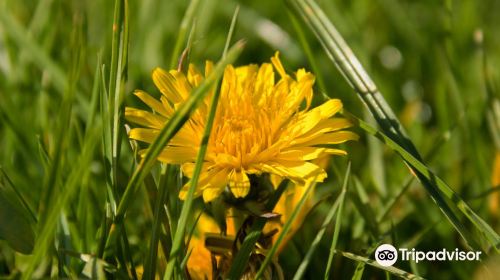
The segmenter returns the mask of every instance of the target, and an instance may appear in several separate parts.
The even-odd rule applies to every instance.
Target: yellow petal
[[[190,181],[185,184],[184,185],[179,192],[179,197],[181,200],[185,200],[189,189],[191,186],[191,181]],[[198,197],[198,196],[202,195],[203,191],[199,188],[199,186],[202,181],[205,182],[206,182],[207,178],[206,176],[207,175],[203,176],[203,180],[201,177],[198,183],[198,187],[194,190],[194,197]]]
[[[161,93],[167,97],[167,99],[173,103],[179,103],[183,101],[181,94],[178,91],[175,85],[176,82],[174,77],[169,73],[159,67],[154,69],[152,75],[153,81],[158,89],[162,92]]]
[[[191,161],[195,161],[198,151],[193,147],[185,147],[169,146],[162,151],[158,157],[158,161],[159,160],[165,163],[176,164],[180,164]]]
[[[193,64],[189,64],[188,71],[188,80],[190,84],[196,87],[200,85],[201,81],[203,80],[203,76]]]
[[[492,169],[492,173],[491,177],[492,187],[498,187],[500,184],[500,151],[498,151],[497,150],[495,159],[493,163]],[[496,194],[492,194],[489,199],[489,208],[491,213],[497,217],[499,217],[500,215],[500,210],[499,212],[500,206],[500,193],[496,191]]]
[[[277,160],[268,164],[264,164],[260,167],[266,172],[270,172],[278,175],[284,177],[289,178],[293,181],[300,184],[304,184],[308,180],[316,178],[316,182],[322,182],[327,176],[326,172],[318,166],[312,163],[304,161],[295,161]]]
[[[271,58],[271,61],[275,68],[278,72],[282,78],[285,78],[287,76],[288,76],[285,71],[283,66],[279,58],[279,52],[277,51],[274,56],[274,57]]]
[[[187,162],[181,165],[181,169],[184,175],[190,178],[193,176],[194,169],[195,167],[195,163],[193,162]],[[208,163],[203,163],[202,165],[201,174],[202,174],[206,173],[209,169],[213,169],[213,165],[212,165]]]
[[[270,180],[274,188],[276,188],[280,185],[284,178],[278,175],[274,174],[270,174]]]
[[[196,197],[202,195],[205,202],[210,202],[218,196],[223,192],[228,179],[228,175],[229,171],[226,169],[215,169],[217,168],[210,169],[208,168],[200,174],[198,184],[196,187],[194,196]],[[179,194],[179,197],[184,200],[186,197],[191,181],[184,185]]]
[[[259,106],[266,106],[266,103],[268,103],[268,98],[271,93],[275,80],[274,79],[274,72],[271,64],[267,63],[262,64],[258,70],[257,75],[255,79],[254,92],[253,102],[256,104],[259,104]],[[254,73],[257,68],[253,67],[252,69]]]
[[[315,127],[310,131],[313,133],[317,132],[324,133],[330,132],[347,128],[352,126],[352,123],[348,120],[344,118],[327,118],[329,119],[324,119]]]
[[[326,154],[343,155],[347,155],[347,152],[339,149],[335,149],[316,147],[298,147],[294,149],[288,149],[280,153],[278,157],[279,159],[296,161],[301,160],[306,161],[315,159],[320,157]]]
[[[318,111],[310,111],[303,115],[298,122],[292,123],[290,125],[289,129],[289,133],[291,137],[294,137],[305,134],[310,131],[320,123],[321,119],[321,113]]]
[[[127,107],[125,109],[125,118],[129,121],[142,126],[158,129],[160,129],[163,127],[167,120],[166,118],[160,115],[153,114],[149,112],[133,108]]]
[[[222,170],[212,177],[210,179],[206,185],[201,187],[203,190],[203,198],[204,202],[209,202],[216,198],[223,192],[228,181],[228,177],[229,171],[226,169],[222,169]]]
[[[180,95],[183,100],[186,100],[189,96],[190,93],[192,89],[192,87],[185,75],[183,73],[176,70],[170,70],[169,73],[173,76],[175,81],[174,85],[177,91]]]
[[[300,88],[301,92],[301,96],[306,99],[306,110],[308,110],[311,104],[313,95],[313,91],[312,87],[314,84],[315,79],[314,75],[308,72],[303,69],[299,69],[296,74],[297,78],[297,82],[303,86]]]
[[[314,138],[308,141],[304,142],[303,142],[299,140],[292,141],[291,145],[296,145],[300,144],[302,146],[326,145],[331,144],[338,144],[343,143],[350,140],[356,140],[360,139],[358,135],[350,131],[336,131],[338,132],[334,132],[325,134],[321,134]]]
[[[129,138],[148,143],[152,143],[156,138],[158,136],[159,130],[154,129],[142,128],[133,128],[129,133]]]
[[[327,119],[321,120],[318,124],[308,131],[307,130],[311,126],[306,127],[302,127],[300,131],[302,133],[297,133],[293,142],[294,144],[307,142],[324,134],[340,130],[344,128],[352,126],[351,122],[346,119],[342,118],[335,119]]]
[[[248,177],[246,173],[242,170],[234,170],[230,173],[229,178],[229,183],[230,189],[234,196],[237,198],[245,197],[248,193],[250,189],[250,182]]]
[[[138,98],[155,111],[160,114],[166,117],[169,117],[173,112],[173,111],[169,104],[163,104],[145,92],[140,90],[136,90],[134,93]]]
[[[211,254],[209,250],[205,248],[203,239],[193,236],[190,241],[189,245],[189,249],[190,253],[189,258],[187,262],[187,269],[189,273],[190,279],[197,280],[202,280],[211,279],[212,271],[212,267]]]
[[[310,111],[319,111],[321,115],[322,118],[328,118],[332,116],[338,112],[342,109],[342,102],[338,99],[330,99],[321,105],[317,107],[316,107]]]

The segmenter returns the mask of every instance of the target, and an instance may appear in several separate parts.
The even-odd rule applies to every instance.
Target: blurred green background
[[[403,124],[431,168],[467,201],[476,212],[498,232],[500,228],[500,198],[493,168],[495,157],[500,151],[500,109],[498,88],[500,84],[500,0],[473,1],[406,1],[384,0],[316,1],[342,34]],[[17,190],[25,199],[28,207],[36,212],[45,193],[47,155],[52,155],[56,149],[56,130],[62,120],[58,119],[62,107],[66,81],[74,81],[76,89],[61,158],[60,181],[76,165],[88,124],[95,70],[100,56],[107,80],[111,55],[113,1],[0,0],[0,155],[2,200],[9,200],[19,216],[10,220],[6,205],[0,211],[2,234],[12,234],[12,225],[25,222],[36,228],[13,190]],[[370,231],[371,223],[396,244],[424,250],[464,248],[463,242],[418,182],[410,181],[411,175],[401,159],[377,140],[366,135],[358,128],[362,140],[344,146],[349,152],[349,158],[335,158],[329,169],[329,179],[316,191],[317,200],[326,200],[315,209],[279,259],[288,279],[293,274],[317,232],[331,203],[329,195],[338,195],[347,161],[351,161],[355,184],[349,187],[338,244],[340,250],[366,256],[374,239]],[[278,50],[288,72],[304,67],[311,71],[311,64],[298,37],[284,1],[245,1],[205,0],[197,8],[190,62],[202,66],[205,60],[217,61],[221,56],[232,16],[237,5],[241,7],[233,40],[245,39],[247,44],[237,64],[264,63]],[[167,68],[188,1],[130,1],[130,34],[128,75],[125,90],[125,105],[142,106],[132,93],[134,89],[143,89],[159,97],[150,77],[153,67]],[[105,212],[105,177],[100,147],[97,147],[79,192],[61,216],[59,234],[69,235],[67,247],[77,252],[93,253],[97,245],[95,237]],[[306,38],[318,67],[317,103],[323,101],[320,91],[330,97],[343,99],[345,110],[359,117],[372,121],[364,106],[329,59],[312,33],[304,27]],[[482,262],[423,262],[418,264],[398,263],[398,267],[431,279],[483,279],[478,270],[485,267],[498,270],[499,259],[485,257]],[[148,248],[144,245],[150,237],[151,215],[145,207],[146,193],[141,191],[128,215],[126,223],[133,260],[140,265]],[[14,276],[26,266],[29,256],[16,253],[7,241],[0,240],[0,276]],[[333,230],[331,225],[304,277],[311,280],[323,273]],[[133,155],[124,137],[120,162],[119,185],[125,186],[133,166]],[[336,255],[331,275],[336,279],[351,278],[358,263]],[[382,279],[386,275],[379,269],[366,267],[363,279]],[[387,215],[380,219],[387,203],[402,194]],[[25,236],[25,241],[33,240],[33,236]]]

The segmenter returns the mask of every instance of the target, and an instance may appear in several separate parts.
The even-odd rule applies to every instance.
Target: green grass
[[[282,253],[276,254],[284,234],[267,252],[254,272],[265,277],[279,265],[285,279],[380,279],[384,278],[485,279],[481,271],[490,271],[491,280],[500,267],[500,212],[491,203],[500,197],[492,181],[494,157],[500,152],[499,74],[499,1],[427,1],[361,0],[347,1],[297,0],[275,1],[129,1],[125,0],[107,1],[0,1],[0,278],[143,278],[186,279],[185,262],[189,253],[186,247],[201,210],[220,211],[194,197],[192,187],[184,203],[176,197],[186,180],[179,176],[179,166],[162,165],[155,160],[164,145],[173,137],[212,85],[216,87],[226,64],[264,63],[278,50],[288,72],[303,66],[316,74],[315,105],[329,98],[342,98],[345,116],[357,124],[355,130],[361,137],[360,141],[343,145],[349,156],[331,158],[327,181],[316,186],[313,209]],[[187,60],[201,66],[205,60],[219,61],[212,75],[192,93],[187,102],[173,115],[143,158],[137,155],[140,144],[127,139],[124,106],[142,107],[132,93],[137,88],[159,96],[150,76],[154,67],[181,68]],[[456,248],[482,250],[482,262],[398,262],[395,267],[384,268],[374,262],[373,252],[381,242],[425,251]],[[228,275],[234,279],[243,274],[267,219],[259,216],[240,243]],[[286,181],[266,204],[268,212],[286,186]],[[203,159],[211,124],[197,158]],[[218,95],[213,95],[210,117],[215,115]],[[193,179],[196,183],[202,164],[198,164]],[[289,230],[292,220],[283,226]]]

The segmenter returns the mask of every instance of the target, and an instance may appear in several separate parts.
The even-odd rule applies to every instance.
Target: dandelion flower
[[[217,198],[227,187],[236,198],[246,197],[250,189],[249,175],[271,174],[275,178],[286,178],[298,185],[302,185],[311,180],[322,182],[327,175],[323,169],[310,161],[329,154],[343,155],[347,152],[330,146],[359,138],[355,133],[344,130],[352,125],[348,120],[333,116],[343,108],[339,99],[332,99],[315,108],[311,108],[313,93],[314,75],[300,68],[293,76],[287,75],[277,53],[269,63],[237,67],[227,66],[221,84],[219,102],[209,143],[195,195],[200,196],[207,202]],[[152,112],[126,107],[125,114],[127,120],[140,126],[131,130],[129,134],[129,138],[148,143],[152,143],[159,132],[175,110],[187,99],[192,89],[200,85],[204,78],[194,65],[190,65],[187,74],[174,70],[166,71],[157,67],[153,72],[152,77],[155,84],[162,94],[159,101],[143,91],[136,91],[135,95],[154,111]],[[188,177],[192,176],[206,121],[211,99],[210,93],[190,118],[159,155],[158,160],[165,163],[180,164],[183,171]],[[207,61],[205,68],[205,76],[209,75],[213,64]],[[180,192],[181,199],[186,196],[188,183]]]

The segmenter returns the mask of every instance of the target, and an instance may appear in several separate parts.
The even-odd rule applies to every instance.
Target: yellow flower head
[[[327,173],[320,167],[310,161],[328,154],[345,155],[345,151],[333,148],[329,145],[357,139],[357,135],[352,132],[341,130],[352,125],[347,119],[332,117],[343,108],[341,101],[337,99],[330,100],[315,108],[310,108],[313,93],[314,75],[300,68],[293,77],[286,73],[276,53],[269,63],[236,67],[229,65],[225,70],[221,86],[219,102],[204,164],[195,195],[203,195],[204,201],[211,201],[223,192],[227,185],[235,198],[245,197],[250,189],[249,173],[257,175],[267,173],[279,178],[287,178],[300,186],[309,180],[323,181]],[[202,82],[203,76],[194,66],[190,64],[187,75],[175,70],[165,71],[157,67],[152,73],[153,81],[162,93],[160,102],[141,90],[134,93],[147,105],[153,109],[154,113],[127,107],[125,113],[127,120],[141,126],[130,131],[129,138],[152,144],[157,135],[173,112],[187,99],[192,89]],[[164,149],[158,159],[164,163],[181,164],[183,172],[191,178],[206,122],[210,99],[210,94]],[[205,77],[212,70],[212,62],[207,62],[205,69]],[[187,193],[187,184],[180,193],[182,199]],[[275,79],[275,71],[279,74],[280,78]]]

